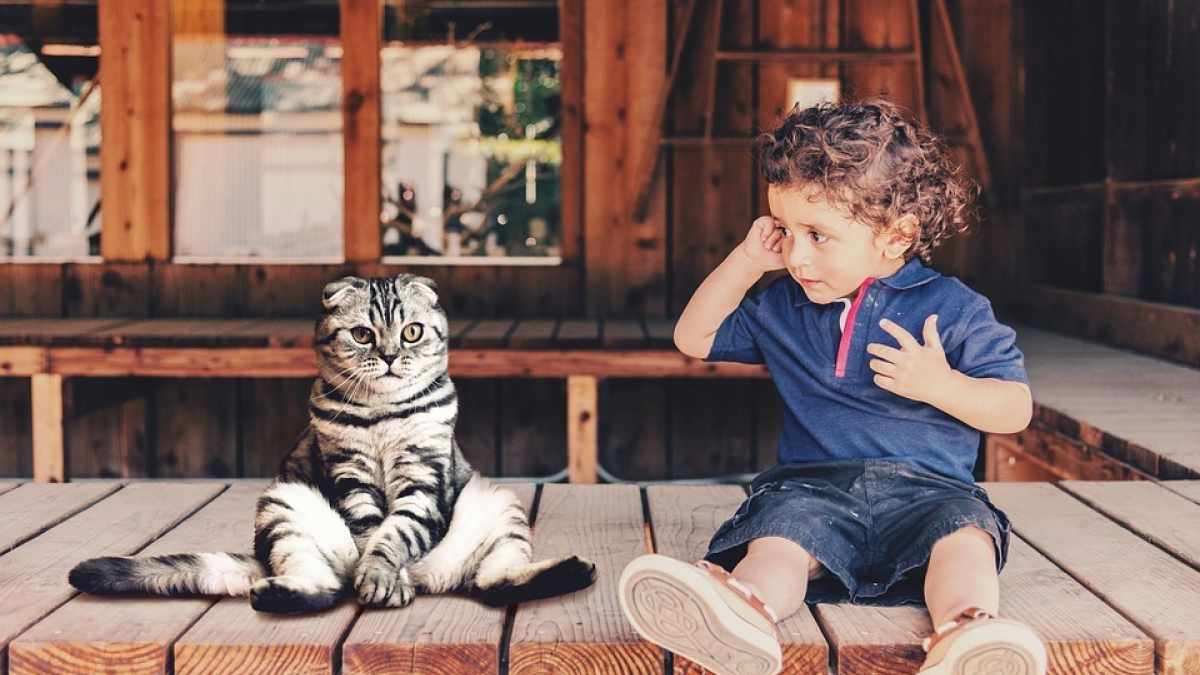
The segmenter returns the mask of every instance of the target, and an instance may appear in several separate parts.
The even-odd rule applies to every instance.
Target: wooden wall
[[[1049,286],[1051,292],[1086,292],[1089,298],[1128,297],[1194,307],[1200,304],[1200,274],[1196,273],[1197,220],[1196,35],[1188,31],[1200,1],[952,0],[946,4],[971,101],[959,94],[943,25],[933,19],[934,0],[919,0],[923,26],[914,27],[909,0],[726,0],[720,36],[705,34],[715,3],[700,2],[661,131],[667,138],[696,137],[709,127],[718,142],[666,141],[651,184],[646,218],[636,219],[630,207],[642,187],[633,178],[654,131],[656,109],[683,19],[684,0],[582,0],[564,3],[563,41],[578,45],[577,59],[564,64],[564,115],[579,132],[563,141],[577,162],[578,181],[564,187],[569,252],[566,263],[558,268],[399,267],[364,261],[339,265],[175,265],[163,260],[60,265],[0,264],[0,314],[21,316],[312,317],[322,284],[347,272],[380,276],[413,270],[437,279],[449,314],[456,317],[676,316],[702,278],[743,236],[752,219],[765,209],[765,192],[745,140],[779,115],[787,77],[840,77],[846,95],[887,94],[912,109],[926,108],[931,121],[955,140],[960,158],[977,177],[981,169],[969,146],[971,112],[975,115],[991,178],[983,226],[940,251],[936,266],[990,292],[1021,289],[1026,280]],[[72,383],[68,428],[71,476],[265,476],[304,424],[305,381],[232,379],[219,381],[105,380]],[[601,384],[601,462],[611,473],[634,480],[755,472],[773,461],[781,405],[770,383],[754,381],[611,381]],[[506,475],[553,474],[566,462],[562,381],[461,380],[462,442],[470,458],[485,472]],[[907,50],[924,40],[923,62],[806,63],[748,59],[715,67],[704,54],[715,39],[725,51],[820,50]],[[0,379],[0,475],[28,475],[28,381]],[[1012,315],[1051,326],[1071,313],[1022,303],[1028,292],[1006,297]],[[718,83],[709,120],[706,83]]]
[[[1019,289],[1007,300],[1008,309],[1020,319],[1194,365],[1200,365],[1200,176],[1200,30],[1200,3],[1196,0],[1146,0],[1142,2],[1067,0],[1052,3],[1018,0],[1013,11],[1019,37],[1017,83],[1022,104],[1015,119],[1020,158],[1017,209],[1021,220],[1016,277],[1037,286]]]

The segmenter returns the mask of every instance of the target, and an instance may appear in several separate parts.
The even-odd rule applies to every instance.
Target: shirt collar
[[[895,290],[907,290],[925,284],[941,275],[937,272],[924,266],[918,258],[913,258],[906,262],[903,267],[891,276],[875,281]],[[811,302],[803,292],[798,283],[794,285],[795,296],[793,305],[797,307],[809,304]]]

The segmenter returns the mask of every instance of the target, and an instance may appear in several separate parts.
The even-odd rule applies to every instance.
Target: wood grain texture
[[[1162,487],[1185,497],[1193,502],[1200,504],[1200,480],[1183,480],[1179,481],[1170,481],[1161,483]]]
[[[690,562],[703,558],[712,535],[720,525],[734,513],[747,496],[741,487],[729,485],[672,485],[647,487],[646,493],[656,552]],[[783,653],[784,672],[797,675],[823,675],[827,674],[829,655],[828,646],[810,610],[806,606],[777,625]],[[674,661],[674,675],[700,675],[705,671],[695,663],[676,655]]]
[[[142,484],[129,486],[4,555],[0,567],[0,601],[6,610],[0,615],[0,647],[7,648],[11,640],[77,593],[67,583],[67,572],[84,559],[96,556],[131,554],[152,541],[222,491],[224,486],[200,484]]]
[[[567,460],[570,483],[593,484],[598,481],[598,459],[599,455],[598,434],[599,415],[598,404],[598,379],[593,376],[570,376],[567,382]]]
[[[216,602],[216,598],[187,598],[169,599],[126,597],[79,596],[57,610],[10,644],[10,675],[114,673],[146,674],[170,672],[171,644]],[[141,551],[139,555],[163,555],[188,552],[215,551],[250,552],[256,499],[266,483],[239,483],[231,487],[199,511]]]
[[[993,501],[1008,513],[1018,534],[1052,561],[1117,610],[1155,640],[1156,672],[1160,675],[1182,675],[1200,670],[1200,620],[1192,608],[1200,606],[1200,573],[1155,546],[1096,512],[1064,492],[1046,484],[1011,484],[993,483],[986,486]]]
[[[0,496],[0,513],[4,514],[0,524],[0,553],[5,553],[84,509],[119,489],[120,485],[113,483],[102,483],[73,486],[61,484],[43,484],[31,483],[18,486],[6,485],[6,489]]]
[[[324,613],[301,615],[277,615],[254,612],[246,598],[228,598],[218,602],[174,644],[175,675],[196,675],[218,673],[254,673],[264,675],[276,674],[280,675],[330,673],[335,670],[337,653],[342,638],[359,612],[357,600],[347,600]]]
[[[64,432],[64,399],[63,376],[58,374],[33,374],[31,378],[32,441],[33,451],[33,479],[40,482],[64,482],[66,475],[66,466]]]
[[[817,605],[816,613],[829,638],[836,655],[835,665],[838,675],[906,675],[917,671],[925,658],[919,642],[933,630],[925,608],[912,606],[894,607],[842,605]]]
[[[364,610],[343,644],[343,674],[350,675],[456,675],[461,673],[486,674],[499,672],[500,643],[506,614],[505,609],[488,607],[476,600],[465,597],[447,596],[419,596],[412,605],[401,610]],[[512,484],[505,487],[518,494],[527,511],[531,511],[536,488],[534,484]]]
[[[637,637],[617,606],[617,581],[622,569],[635,557],[647,552],[640,491],[632,485],[571,486],[552,484],[543,487],[536,518],[534,534],[534,559],[540,559],[572,554],[587,557],[596,564],[597,582],[587,590],[559,598],[522,604],[517,608],[510,642],[509,669],[510,675],[529,675],[534,673],[660,675],[663,669],[663,651]]]
[[[100,75],[108,100],[122,102],[101,107],[100,122],[105,141],[101,161],[101,191],[104,196],[104,223],[101,252],[106,260],[137,261],[148,259],[165,260],[171,256],[170,142],[171,78],[171,4],[154,0],[122,0],[102,2],[98,7],[99,39],[104,48],[100,62]]]
[[[1157,484],[1146,482],[1092,482],[1066,481],[1059,484],[1061,488],[1074,495],[1096,510],[1106,515],[1200,570],[1200,505],[1193,502]]]
[[[38,347],[0,347],[0,376],[26,376],[44,372],[46,365],[46,358],[45,351]]]
[[[356,169],[344,171],[343,198],[343,246],[345,259],[349,261],[378,261],[382,252],[382,231],[380,226],[381,190],[381,67],[380,50],[383,26],[383,7],[382,3],[341,0],[340,5],[342,95],[344,167]]]

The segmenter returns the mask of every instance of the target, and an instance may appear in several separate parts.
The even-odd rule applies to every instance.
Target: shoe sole
[[[1044,645],[1033,632],[1023,625],[1000,619],[964,634],[956,639],[938,665],[922,672],[922,675],[1044,675],[1047,667],[1047,657]]]
[[[659,556],[643,556],[629,565],[621,577],[619,598],[623,611],[637,632],[651,642],[695,662],[716,675],[773,675],[781,670],[782,663],[779,645],[773,638],[747,622],[726,605],[708,580],[688,564]]]

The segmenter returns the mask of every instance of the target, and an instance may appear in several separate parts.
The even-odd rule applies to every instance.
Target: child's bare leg
[[[925,579],[925,599],[934,627],[939,626],[958,617],[966,609],[977,607],[994,616],[998,614],[999,598],[998,574],[996,570],[994,542],[990,534],[976,527],[966,527],[938,540],[932,551]]]
[[[781,620],[791,615],[803,605],[809,579],[816,577],[821,565],[802,547],[789,539],[778,537],[766,537],[750,541],[746,555],[731,572],[738,581],[752,588],[766,604],[772,608]],[[807,575],[794,573],[797,570],[808,570]]]

